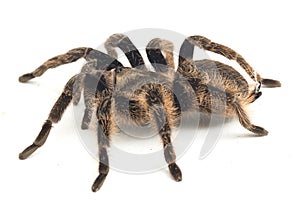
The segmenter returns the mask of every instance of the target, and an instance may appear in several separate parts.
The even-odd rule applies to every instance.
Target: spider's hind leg
[[[231,104],[236,113],[241,124],[244,127],[250,131],[260,136],[264,136],[268,134],[268,131],[263,128],[259,126],[253,125],[250,120],[245,111],[239,103],[235,102],[234,102]]]
[[[22,160],[27,158],[45,143],[50,132],[52,125],[52,123],[58,123],[60,120],[65,110],[71,101],[72,99],[73,85],[77,78],[77,74],[68,81],[64,89],[64,90],[59,98],[56,102],[51,111],[48,118],[44,124],[39,134],[33,143],[33,144],[28,147],[22,152],[19,154],[19,158]]]
[[[280,87],[281,85],[280,81],[269,79],[265,79],[260,76],[247,62],[242,56],[232,49],[224,45],[213,42],[210,40],[202,36],[196,35],[195,36],[191,36],[186,39],[185,40],[182,45],[180,49],[179,63],[179,67],[186,59],[192,59],[193,57],[194,47],[196,46],[215,53],[222,55],[228,59],[233,60],[234,60],[244,69],[251,78],[253,80],[256,82],[261,82],[263,86],[270,87]]]

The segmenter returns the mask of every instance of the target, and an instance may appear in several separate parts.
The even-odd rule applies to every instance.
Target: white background
[[[0,139],[1,156],[0,185],[0,199],[120,199],[212,199],[299,199],[300,163],[299,165],[300,139],[298,128],[299,101],[297,94],[299,90],[299,22],[300,16],[297,1],[187,1],[176,2],[168,1],[80,1],[13,1],[0,2],[0,20],[1,32],[0,42],[1,68]],[[217,42],[228,45],[244,56],[250,64],[266,77],[278,79],[282,82],[282,87],[274,89],[263,89],[263,96],[248,109],[253,123],[265,127],[270,133],[265,137],[254,137],[235,120],[225,126],[223,135],[213,152],[203,160],[198,159],[200,150],[204,137],[199,129],[199,136],[187,153],[177,162],[183,173],[183,182],[177,183],[170,178],[167,168],[151,174],[137,175],[125,174],[111,170],[101,190],[95,194],[91,192],[90,187],[97,175],[98,164],[85,150],[77,136],[73,121],[69,120],[72,116],[71,108],[66,112],[61,123],[55,126],[45,146],[27,160],[19,162],[17,154],[33,141],[53,104],[59,95],[64,84],[72,75],[79,71],[83,61],[53,70],[28,84],[22,84],[17,81],[19,76],[34,69],[47,59],[75,47],[84,46],[96,47],[113,33],[124,32],[140,28],[162,28],[172,30],[188,36],[196,34],[203,35]]]

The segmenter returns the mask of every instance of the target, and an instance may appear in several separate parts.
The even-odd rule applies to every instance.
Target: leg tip
[[[99,188],[92,186],[92,192],[96,192],[100,189]]]
[[[23,152],[19,154],[19,158],[20,160],[24,160],[28,158],[28,156],[24,155]]]
[[[254,126],[252,131],[259,136],[264,136],[268,135],[268,131],[263,128],[258,126]]]
[[[180,169],[176,163],[171,163],[170,165],[169,163],[169,167],[168,165],[171,174],[175,181],[178,182],[182,181],[182,174]]]
[[[93,192],[97,192],[102,186],[104,182],[104,181],[106,178],[107,174],[100,173],[100,174],[96,179],[93,184],[91,189],[92,189]]]
[[[33,143],[33,144],[29,146],[19,154],[19,158],[20,160],[24,160],[26,159],[37,150],[40,146]]]
[[[269,79],[262,79],[262,85],[265,87],[271,88],[276,87],[281,87],[281,82],[277,80]]]
[[[34,76],[30,73],[26,74],[25,74],[19,77],[19,82],[24,83],[34,78]]]

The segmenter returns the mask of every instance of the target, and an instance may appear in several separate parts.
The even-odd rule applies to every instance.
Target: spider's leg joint
[[[28,147],[23,151],[19,154],[19,159],[22,160],[26,159],[27,158],[33,153],[40,147],[44,144],[49,134],[52,127],[52,122],[49,120],[47,120],[44,124],[40,133],[36,139],[33,143],[33,144]]]

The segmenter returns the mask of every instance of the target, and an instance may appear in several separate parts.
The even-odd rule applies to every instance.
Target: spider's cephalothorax
[[[171,174],[176,181],[182,181],[181,171],[175,162],[176,158],[171,139],[171,131],[179,124],[181,112],[196,111],[219,114],[229,117],[237,116],[242,126],[254,133],[260,135],[265,135],[269,132],[264,129],[251,123],[244,109],[246,105],[253,102],[261,95],[260,88],[261,84],[268,87],[280,87],[280,82],[270,79],[264,79],[245,61],[243,57],[228,47],[215,43],[201,36],[191,36],[184,41],[179,52],[179,63],[176,73],[173,55],[173,44],[166,40],[156,38],[150,41],[146,49],[148,58],[156,72],[147,71],[142,56],[127,36],[120,34],[114,34],[106,41],[105,46],[109,55],[93,49],[84,47],[73,49],[66,53],[48,60],[31,73],[25,74],[19,78],[19,82],[26,82],[31,79],[42,75],[45,71],[63,64],[70,63],[82,58],[87,60],[80,73],[72,77],[67,83],[61,95],[53,107],[36,140],[19,155],[19,159],[25,159],[45,143],[53,123],[60,121],[63,113],[72,100],[75,105],[79,102],[82,90],[84,95],[85,111],[82,123],[82,129],[88,129],[94,110],[96,111],[99,153],[99,174],[92,187],[93,192],[100,189],[109,171],[109,162],[107,150],[110,143],[111,135],[119,129],[116,122],[116,116],[122,121],[117,124],[146,126],[158,132],[163,142],[164,155]],[[256,88],[250,89],[249,85],[243,76],[231,67],[220,62],[209,60],[192,60],[195,46],[220,54],[229,59],[236,60],[240,65],[257,84]],[[120,48],[128,58],[132,68],[124,67],[117,59],[116,47]]]

